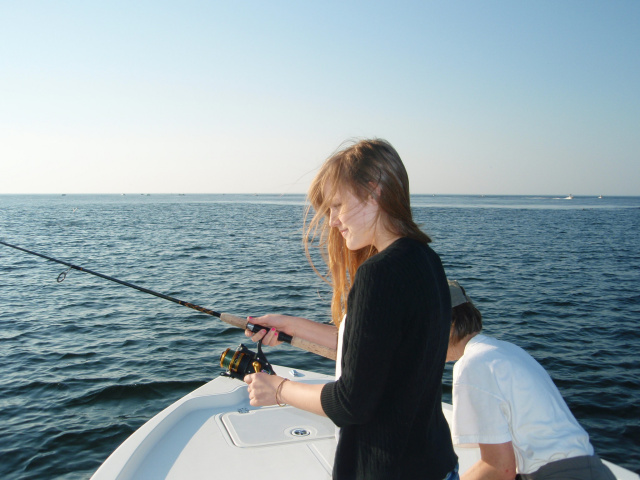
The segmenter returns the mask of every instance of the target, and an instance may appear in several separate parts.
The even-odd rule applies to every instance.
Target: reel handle
[[[313,342],[291,336],[282,332],[278,332],[278,340],[291,344],[293,346],[330,359],[335,360],[337,353],[336,351],[327,347],[317,344]],[[250,324],[247,319],[224,313],[220,313],[220,319],[224,322],[241,329],[248,329],[255,333],[268,328],[255,324]]]

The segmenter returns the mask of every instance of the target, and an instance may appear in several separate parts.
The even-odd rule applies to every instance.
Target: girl
[[[360,141],[336,153],[326,161],[311,184],[308,196],[315,213],[305,230],[305,246],[310,263],[309,244],[318,243],[329,268],[329,281],[333,289],[331,310],[334,325],[321,324],[297,317],[269,315],[255,319],[255,323],[271,327],[256,334],[245,332],[256,341],[262,338],[265,345],[275,345],[278,330],[337,350],[337,380],[324,385],[310,385],[260,373],[245,376],[252,406],[286,404],[328,417],[341,429],[335,459],[333,475],[334,479],[457,479],[457,458],[453,450],[449,428],[441,409],[441,380],[447,350],[451,313],[448,283],[438,255],[428,245],[431,239],[413,222],[410,204],[408,175],[400,158],[389,142],[375,139]]]

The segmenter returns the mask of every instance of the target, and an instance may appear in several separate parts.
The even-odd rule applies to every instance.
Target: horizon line
[[[136,196],[165,195],[183,196],[204,195],[234,195],[257,196],[265,195],[274,196],[281,196],[306,195],[306,192],[289,192],[285,193],[271,192],[162,192],[76,192],[72,193],[58,192],[44,192],[38,193],[34,192],[24,193],[7,193],[1,192],[0,196],[23,196],[32,195],[71,196],[104,195],[125,196],[129,195]],[[512,193],[431,193],[411,193],[411,195],[430,196],[471,196],[484,197],[507,196],[519,197],[528,196],[534,196],[564,198],[589,198],[593,197],[597,198],[614,197],[639,197],[640,194],[568,194],[564,193],[560,194],[556,193],[520,193],[516,194]]]

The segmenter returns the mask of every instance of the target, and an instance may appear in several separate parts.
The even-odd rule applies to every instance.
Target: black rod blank
[[[109,276],[63,261],[2,241],[0,241],[0,244],[64,265],[72,269],[87,273],[140,291],[178,304],[212,316],[218,317],[226,323],[242,329],[248,329],[254,333],[267,328],[260,325],[249,323],[246,319],[229,314],[217,312],[149,289]],[[283,332],[278,332],[278,340],[319,355],[336,360],[336,350],[305,340],[289,335]],[[58,275],[58,282],[61,282],[66,278],[66,271]]]
[[[1,241],[0,244],[37,256],[67,266],[72,269],[91,274],[99,277],[155,296],[193,309],[219,318],[221,317],[221,313],[163,294],[122,280],[109,276],[63,261],[35,252]],[[67,272],[63,272],[58,278],[59,283],[63,280]]]

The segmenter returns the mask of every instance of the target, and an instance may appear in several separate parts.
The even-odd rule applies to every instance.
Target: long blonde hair
[[[410,237],[428,245],[431,240],[413,221],[410,204],[409,183],[407,172],[396,150],[386,140],[373,139],[356,142],[343,148],[327,159],[312,182],[308,192],[308,204],[304,224],[304,244],[308,260],[318,275],[332,286],[331,318],[338,327],[347,309],[347,297],[357,270],[364,261],[378,252],[373,245],[352,251],[347,248],[345,240],[337,229],[329,226],[330,203],[339,189],[346,188],[362,201],[372,196],[377,202],[381,219],[388,230],[401,237]],[[329,269],[327,276],[320,273],[313,263],[310,250],[312,246],[318,248]]]

